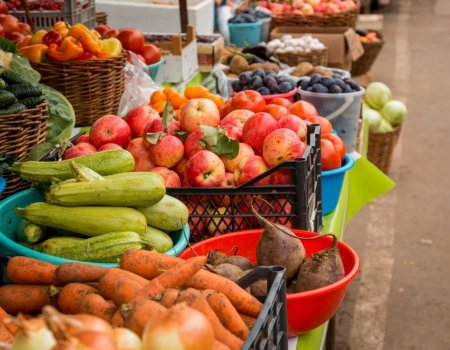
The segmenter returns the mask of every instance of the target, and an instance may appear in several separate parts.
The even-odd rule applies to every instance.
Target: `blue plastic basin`
[[[0,193],[2,193],[6,187],[6,183],[5,179],[1,176],[0,177]]]
[[[15,230],[21,219],[14,214],[14,209],[18,207],[24,207],[34,202],[43,201],[42,195],[36,189],[29,189],[17,193],[0,202],[0,254],[10,256],[22,255],[55,264],[61,264],[66,262],[74,261],[38,252],[18,244],[15,240]],[[187,241],[190,236],[190,230],[187,223],[182,230],[175,231],[170,234],[175,246],[164,254],[175,256],[179,255],[187,247]],[[91,264],[106,267],[114,267],[118,265],[117,263],[97,263],[91,262]]]
[[[352,157],[347,154],[344,159],[343,165],[339,168],[331,170],[322,171],[322,207],[323,215],[326,215],[332,212],[336,208],[340,195],[345,173],[353,167],[355,163]]]
[[[240,47],[245,47],[250,45],[254,45],[259,43],[261,38],[261,21],[257,21],[252,23],[228,23],[230,34],[230,42],[236,46],[242,48]]]
[[[159,69],[161,65],[164,61],[163,57],[162,59],[161,57],[160,61],[157,62],[153,64],[149,65],[147,65],[147,72],[154,81],[158,73]]]

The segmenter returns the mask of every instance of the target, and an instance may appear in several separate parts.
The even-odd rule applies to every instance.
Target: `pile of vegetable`
[[[314,66],[309,62],[303,62],[294,67],[294,68],[290,73],[290,75],[297,77],[311,76],[311,75],[316,73],[321,75],[324,76],[329,76],[329,77],[335,74],[331,69],[321,66]]]
[[[48,350],[55,348],[105,350],[163,349],[172,348],[175,344],[184,349],[240,349],[262,309],[262,303],[235,283],[204,268],[208,258],[204,256],[184,260],[155,252],[130,249],[120,258],[120,267],[110,269],[79,263],[65,263],[59,266],[25,257],[14,257],[9,260],[6,271],[11,284],[0,287],[0,341],[13,343],[13,349]],[[41,317],[26,319],[26,315],[35,315],[42,312]],[[48,305],[56,306],[59,311]]]
[[[15,114],[23,110],[34,108],[45,100],[40,86],[32,84],[23,79],[20,74],[10,70],[5,70],[0,75],[0,115],[6,115]]]
[[[268,48],[276,53],[309,53],[315,50],[322,50],[326,48],[325,45],[316,38],[313,38],[311,34],[307,34],[300,37],[295,38],[290,35],[284,35],[280,39],[276,39],[272,40],[267,44]]]
[[[242,23],[252,23],[256,22],[261,19],[271,18],[270,17],[270,12],[263,8],[259,9],[249,9],[243,12],[241,12],[237,14],[228,20],[229,23],[237,24]]]
[[[374,82],[367,85],[363,108],[363,116],[368,120],[371,132],[375,132],[380,133],[393,131],[393,129],[401,125],[405,119],[407,113],[407,109],[404,103],[398,100],[392,100],[392,93],[389,87],[383,83],[379,82]]]
[[[290,92],[296,88],[296,81],[289,76],[277,75],[277,73],[271,70],[265,71],[259,68],[251,72],[244,72],[239,75],[239,79],[232,82],[232,88],[234,92],[238,92],[248,90],[254,90],[258,92],[262,95],[283,94]]]
[[[5,37],[10,40],[17,42],[21,41],[30,31],[31,33],[31,27],[26,23],[20,22],[15,16],[9,15],[7,9],[2,8],[2,0],[0,3],[0,37]]]
[[[319,93],[328,93],[333,94],[350,93],[354,92],[361,91],[361,87],[354,81],[347,78],[342,78],[339,74],[334,74],[330,77],[331,76],[323,76],[314,72],[309,78],[305,78],[301,80],[297,83],[300,88],[305,91]]]
[[[16,239],[27,247],[43,253],[67,259],[96,262],[115,262],[128,249],[151,249],[161,252],[169,251],[174,244],[167,232],[179,230],[187,223],[188,211],[185,205],[176,199],[165,194],[164,179],[158,174],[150,172],[126,172],[134,169],[133,155],[122,149],[106,151],[79,157],[76,163],[70,160],[58,162],[15,162],[11,169],[24,178],[42,186],[52,183],[45,194],[46,202],[35,202],[24,208],[16,208],[15,213],[24,219],[18,226],[16,233]],[[87,164],[107,176],[103,176],[86,166]]]

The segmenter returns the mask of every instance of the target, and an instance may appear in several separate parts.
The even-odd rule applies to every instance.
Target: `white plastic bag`
[[[221,33],[225,40],[228,45],[230,41],[230,37],[228,25],[228,21],[232,16],[233,18],[233,11],[231,7],[227,6],[220,6],[218,10],[218,20],[219,32]]]
[[[125,89],[120,101],[118,115],[123,117],[132,109],[143,104],[147,104],[151,95],[154,91],[159,89],[158,85],[153,81],[149,74],[146,73],[147,67],[133,52],[130,52],[132,64],[127,61],[124,69],[125,79]]]

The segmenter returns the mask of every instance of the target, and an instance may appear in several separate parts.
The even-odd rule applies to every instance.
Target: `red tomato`
[[[5,33],[2,25],[0,23],[0,36],[4,36]]]
[[[289,110],[290,114],[294,114],[303,119],[310,116],[315,116],[319,115],[315,107],[310,103],[309,102],[300,100],[292,104],[289,108]]]
[[[330,170],[335,169],[341,167],[342,161],[341,163],[341,158],[339,153],[334,146],[334,145],[331,140],[323,139],[321,141],[321,152],[322,170]]]
[[[19,22],[17,18],[11,15],[7,15],[3,20],[2,23],[1,23],[4,29],[5,33],[18,31],[18,26]]]
[[[141,62],[146,63],[145,60],[143,56],[139,54],[136,54],[136,55],[140,61],[143,61]],[[129,62],[132,63],[131,59],[131,55],[129,53],[128,51],[126,57]]]
[[[271,100],[270,104],[275,104],[284,107],[289,108],[292,103],[292,102],[285,98],[276,98],[272,100]]]
[[[334,147],[338,152],[340,154],[341,160],[344,160],[346,152],[346,148],[344,143],[341,138],[337,135],[333,134],[323,134],[325,135],[321,135],[322,139],[328,140],[332,142]]]
[[[137,53],[139,53],[141,50],[144,44],[144,36],[142,32],[138,29],[132,28],[128,28],[120,30],[118,37],[117,37],[121,42],[124,48],[124,49],[133,51]]]
[[[155,45],[151,44],[144,44],[140,53],[144,57],[146,64],[150,65],[159,62],[161,58],[161,53],[160,51]]]
[[[95,27],[95,29],[101,36],[105,36],[103,35],[108,31],[113,29],[112,27],[108,25],[102,24],[103,25],[99,25]]]
[[[29,35],[32,31],[30,25],[26,23],[19,22],[17,26],[19,32],[24,35]]]
[[[5,35],[6,38],[17,43],[21,42],[24,38],[26,36],[18,32],[14,31],[12,32],[6,32]]]
[[[331,134],[332,132],[332,124],[326,118],[319,116],[309,116],[311,117],[306,117],[305,120],[310,122],[313,124],[319,124],[321,128],[321,135],[327,134]]]
[[[6,1],[0,0],[0,14],[8,14],[8,7],[6,3],[4,2]]]
[[[240,92],[233,96],[231,104],[232,110],[240,109],[244,109],[249,110],[255,113],[263,112],[266,105],[265,101],[261,94],[256,91],[252,90],[246,90]]]
[[[266,105],[264,109],[264,112],[271,114],[277,121],[289,114],[288,109],[285,107],[278,105],[270,103],[271,104]]]

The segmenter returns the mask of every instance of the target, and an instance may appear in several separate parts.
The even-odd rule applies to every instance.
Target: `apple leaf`
[[[176,129],[178,130],[174,130],[173,133],[177,136],[183,143],[189,135],[189,132],[184,131],[180,130]]]
[[[228,159],[232,159],[236,158],[239,152],[239,143],[237,140],[230,138],[226,135],[224,134],[220,134],[218,138],[218,141],[216,145],[212,147],[212,151],[217,154],[222,156]]]
[[[165,105],[163,112],[162,123],[166,130],[167,132],[167,129],[174,117],[174,109],[172,103],[168,100]]]
[[[204,135],[201,140],[205,143],[207,149],[210,149],[217,144],[219,133],[218,128],[216,128],[206,125],[201,125],[200,128]]]
[[[162,137],[166,135],[166,133],[162,132],[159,132],[155,133],[147,133],[146,136],[146,140],[151,144],[156,144]]]

